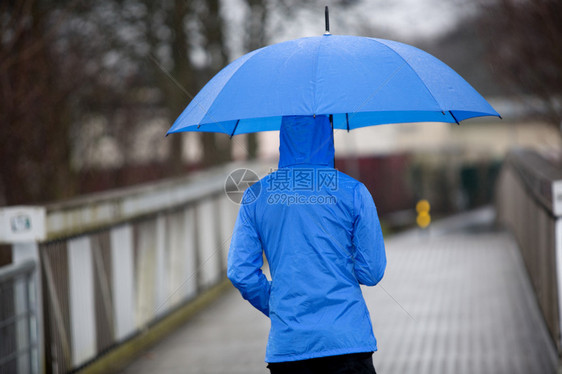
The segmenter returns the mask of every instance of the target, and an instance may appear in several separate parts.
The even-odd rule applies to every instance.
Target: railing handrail
[[[36,265],[35,261],[31,260],[26,260],[21,262],[0,267],[0,283],[1,283],[7,280],[15,278],[23,274],[26,274],[31,272],[35,269]]]
[[[554,161],[536,151],[518,149],[510,152],[505,162],[501,172],[496,193],[496,202],[498,221],[510,229],[516,239],[533,287],[550,335],[557,347],[558,353],[562,352],[562,272],[561,260],[562,246],[562,168],[556,165],[558,161]]]
[[[538,152],[526,149],[518,149],[510,152],[505,162],[509,166],[516,170],[516,174],[523,183],[530,195],[535,199],[552,215],[556,217],[562,216],[562,168],[557,168],[542,157]]]
[[[184,307],[192,311],[190,303],[225,282],[228,245],[236,217],[237,207],[223,191],[228,174],[236,169],[245,168],[253,170],[258,176],[265,176],[273,166],[270,161],[236,162],[186,176],[108,192],[86,196],[63,202],[32,207],[19,206],[0,209],[0,239],[12,244],[13,258],[17,263],[31,257],[36,264],[35,271],[22,278],[33,286],[21,288],[17,283],[18,294],[35,292],[33,311],[39,345],[34,354],[39,361],[38,368],[48,364],[47,370],[62,372],[79,369],[96,361],[108,350],[138,336],[157,321]],[[3,271],[7,274],[16,274],[13,270]],[[24,319],[17,319],[16,323],[23,323]]]
[[[267,163],[256,161],[252,162],[234,162],[207,170],[194,173],[188,176],[168,179],[144,185],[125,188],[113,191],[85,196],[63,202],[46,205],[46,240],[53,240],[114,225],[148,215],[153,214],[197,201],[203,198],[223,191],[226,176],[228,172],[240,167],[252,168],[263,172]]]

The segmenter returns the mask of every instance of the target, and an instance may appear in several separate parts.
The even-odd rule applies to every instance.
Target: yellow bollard
[[[430,209],[430,205],[428,201],[424,199],[417,202],[416,206],[416,210],[418,214],[416,220],[417,223],[420,228],[424,229],[428,227],[431,222],[431,217],[429,213]]]

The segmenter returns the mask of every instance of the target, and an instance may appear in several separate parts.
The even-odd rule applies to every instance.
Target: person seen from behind
[[[372,356],[377,347],[368,310],[359,285],[374,286],[382,279],[386,266],[386,256],[382,233],[374,202],[368,190],[362,183],[334,169],[334,152],[333,131],[328,116],[292,116],[283,118],[280,133],[280,151],[279,168],[246,190],[241,204],[228,255],[228,277],[244,298],[271,320],[271,325],[265,359],[272,374],[287,373],[295,374],[304,373],[375,373]],[[264,253],[269,265],[271,281],[262,272]]]

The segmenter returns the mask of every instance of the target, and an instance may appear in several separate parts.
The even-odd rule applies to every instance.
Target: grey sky
[[[314,5],[304,1],[301,8],[294,10],[294,14],[290,17],[284,17],[278,12],[273,12],[268,25],[268,33],[272,43],[308,36],[322,35],[324,28],[324,3],[330,7],[331,32],[335,34],[345,34],[387,38],[406,42],[435,37],[451,29],[462,17],[472,13],[476,7],[476,0],[369,0],[358,0],[356,4],[344,7],[340,5],[333,5],[335,0],[327,0]],[[233,58],[239,57],[242,53],[240,33],[243,32],[243,24],[247,10],[244,0],[223,0],[223,16],[229,20],[230,29],[227,33]]]

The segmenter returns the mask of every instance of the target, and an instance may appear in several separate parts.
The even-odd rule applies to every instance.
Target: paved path
[[[374,331],[379,343],[379,350],[373,357],[378,374],[433,373],[546,374],[555,373],[556,355],[532,292],[522,261],[510,233],[492,230],[493,211],[483,210],[446,220],[433,225],[429,233],[410,232],[387,240],[388,269],[380,286],[363,289],[374,323]],[[232,289],[182,328],[146,353],[126,369],[124,373],[177,373],[242,374],[267,373],[263,360],[269,325],[269,321],[241,298],[236,290]]]

